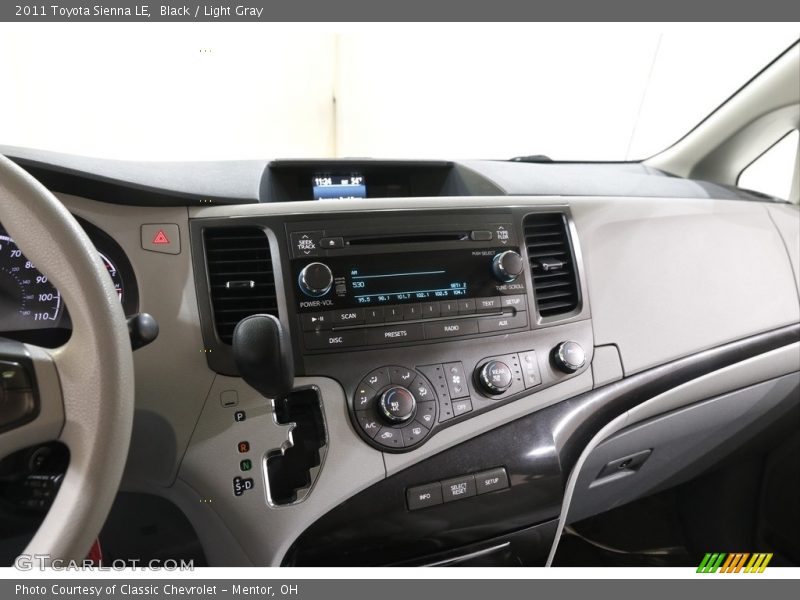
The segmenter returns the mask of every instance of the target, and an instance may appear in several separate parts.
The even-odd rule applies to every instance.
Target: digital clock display
[[[366,198],[366,184],[364,176],[360,173],[354,172],[344,174],[318,173],[313,176],[312,181],[313,196],[315,200],[346,199],[361,199]]]

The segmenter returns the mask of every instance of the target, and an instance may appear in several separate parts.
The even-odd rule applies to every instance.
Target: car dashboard
[[[546,564],[565,525],[688,478],[722,450],[758,433],[796,409],[800,323],[800,253],[798,208],[741,190],[667,175],[640,164],[574,164],[480,161],[293,160],[155,165],[93,161],[17,149],[3,149],[56,194],[85,228],[118,291],[127,316],[148,312],[159,323],[159,338],[135,352],[136,402],[134,433],[122,489],[160,495],[177,505],[193,524],[212,565],[321,565]],[[0,233],[0,286],[17,290],[23,303],[0,316],[4,336],[54,348],[69,338],[69,316],[56,291],[4,234]],[[236,358],[237,324],[251,315],[272,315],[286,333],[281,349],[294,366],[293,390],[287,397],[267,399],[244,380]],[[700,438],[689,452],[679,453],[688,431]]]

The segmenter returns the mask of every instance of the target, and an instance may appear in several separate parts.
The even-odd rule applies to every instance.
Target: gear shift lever
[[[232,343],[235,362],[240,374],[247,384],[269,399],[280,400],[286,397],[293,389],[294,370],[292,350],[290,338],[278,319],[271,315],[259,314],[242,319],[234,329]]]

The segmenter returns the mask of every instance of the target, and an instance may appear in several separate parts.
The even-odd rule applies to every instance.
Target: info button
[[[331,311],[332,321],[335,325],[354,325],[363,324],[364,320],[364,313],[362,308],[355,308],[353,309],[344,309]]]

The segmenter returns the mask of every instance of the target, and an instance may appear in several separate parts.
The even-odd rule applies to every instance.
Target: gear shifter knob
[[[244,381],[267,398],[278,400],[285,398],[293,389],[294,370],[292,350],[290,338],[279,320],[271,315],[259,314],[245,318],[238,323],[233,332],[233,352],[236,365]]]

